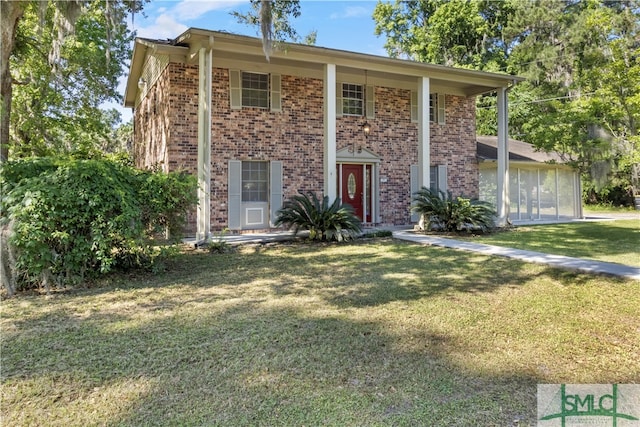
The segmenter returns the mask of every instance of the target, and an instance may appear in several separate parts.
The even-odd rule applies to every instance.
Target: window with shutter
[[[439,94],[434,93],[430,94],[429,105],[429,118],[430,122],[436,122],[436,119],[439,124],[444,124],[444,94],[439,95]],[[417,123],[418,121],[418,95],[417,91],[411,91],[410,109],[411,119],[412,122]],[[439,109],[442,104],[442,113]]]
[[[263,74],[246,72],[242,72],[242,106],[245,107],[269,108],[269,74]]]
[[[343,115],[353,115],[360,116],[364,115],[364,95],[363,86],[358,84],[342,83],[342,111]]]

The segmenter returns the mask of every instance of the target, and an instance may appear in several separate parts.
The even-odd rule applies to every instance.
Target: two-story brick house
[[[225,227],[235,230],[269,229],[284,200],[302,190],[311,190],[351,204],[365,225],[409,224],[411,196],[421,185],[433,186],[460,194],[478,196],[479,163],[476,156],[475,95],[491,92],[498,93],[499,155],[505,160],[507,127],[507,89],[519,80],[511,76],[474,71],[289,43],[266,60],[260,39],[191,28],[173,40],[136,39],[124,104],[134,109],[134,154],[137,167],[159,167],[167,172],[182,169],[197,174],[200,184],[196,231],[199,239]],[[504,205],[506,187],[499,182],[499,208]],[[508,176],[507,161],[497,175]]]

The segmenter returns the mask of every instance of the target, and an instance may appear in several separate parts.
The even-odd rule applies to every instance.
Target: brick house
[[[134,157],[138,168],[156,167],[165,171],[186,170],[199,176],[199,203],[192,226],[201,240],[213,230],[264,230],[270,228],[283,201],[303,189],[337,198],[352,205],[365,225],[405,225],[414,221],[409,212],[412,192],[424,185],[449,190],[454,193],[478,197],[479,175],[475,129],[475,95],[492,92],[498,95],[498,154],[504,165],[497,175],[508,178],[508,165],[505,159],[507,137],[507,90],[520,79],[512,76],[459,69],[305,45],[287,44],[266,60],[260,39],[192,28],[173,40],[136,39],[125,96],[125,106],[134,108]],[[505,220],[509,189],[498,182],[499,211]]]

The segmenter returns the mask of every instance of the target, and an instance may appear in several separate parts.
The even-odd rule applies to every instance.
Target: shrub
[[[392,237],[394,233],[390,230],[375,230],[377,231],[368,232],[361,235],[361,238],[377,238]]]
[[[352,239],[361,232],[361,223],[359,218],[355,215],[352,207],[348,205],[342,205],[339,197],[331,203],[327,195],[320,201],[313,191],[305,193],[300,191],[298,195],[292,197],[284,203],[283,208],[278,211],[275,226],[283,225],[293,230],[296,235],[301,230],[308,230],[310,240],[333,240],[340,241]]]
[[[230,243],[225,240],[224,236],[229,230],[226,228],[221,231],[213,236],[213,237],[206,245],[209,252],[213,254],[224,254],[234,252],[235,248]]]
[[[4,225],[11,225],[9,243],[16,263],[5,269],[21,280],[16,285],[17,290],[35,287],[78,283],[89,277],[109,272],[114,268],[140,266],[147,268],[154,257],[152,248],[144,242],[145,230],[150,230],[158,223],[175,228],[173,221],[179,221],[179,210],[187,207],[195,198],[195,185],[193,178],[171,173],[167,178],[139,171],[120,163],[103,159],[89,159],[58,158],[22,160],[4,164],[0,173],[0,182],[2,186],[2,201],[0,208]],[[168,193],[161,196],[155,194],[163,192]],[[3,276],[5,286],[9,281]]]
[[[436,191],[423,187],[414,195],[411,211],[420,215],[424,222],[424,230],[446,231],[487,232],[494,228],[496,212],[490,203],[461,197],[454,198],[450,192],[446,194],[441,191]]]
[[[186,214],[189,208],[198,202],[195,190],[197,183],[195,177],[182,172],[178,172],[166,174],[161,172],[139,171],[137,177],[139,181],[138,196],[141,201],[142,216],[141,220],[149,233],[157,233],[166,230],[172,240],[180,238],[187,219]]]

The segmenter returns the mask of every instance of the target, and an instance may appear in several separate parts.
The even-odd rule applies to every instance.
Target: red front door
[[[371,222],[371,208],[370,181],[371,165],[343,164],[341,171],[341,191],[342,203],[351,205],[354,209],[356,215],[364,222]]]

